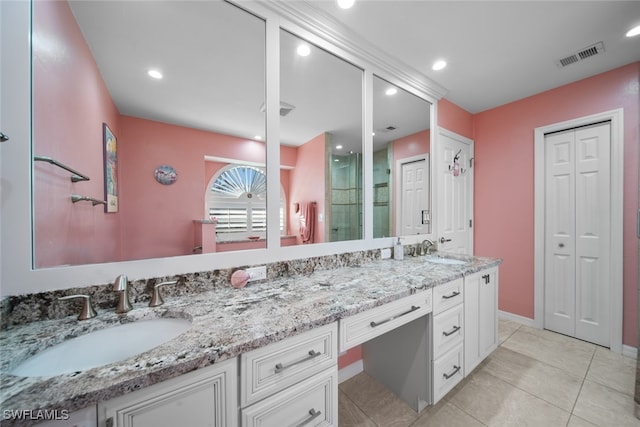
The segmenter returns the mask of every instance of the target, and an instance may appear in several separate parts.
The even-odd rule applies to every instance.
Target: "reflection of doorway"
[[[431,216],[429,209],[429,155],[424,155],[416,156],[397,160],[395,170],[399,171],[397,181],[398,185],[397,190],[396,215],[396,235],[405,235],[427,234],[430,228]]]
[[[329,163],[330,171],[330,190],[327,195],[330,199],[326,202],[331,208],[330,216],[327,217],[327,241],[334,242],[338,241],[357,240],[362,238],[362,157],[360,152],[346,155],[331,154]]]

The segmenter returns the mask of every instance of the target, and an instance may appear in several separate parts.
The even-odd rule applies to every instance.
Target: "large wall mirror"
[[[412,91],[374,75],[372,96],[373,158],[373,207],[363,205],[364,195],[372,189],[363,190],[364,102],[364,71],[347,50],[343,59],[328,44],[303,31],[304,36],[279,28],[279,140],[267,141],[266,79],[269,24],[265,20],[227,1],[191,2],[69,1],[33,1],[32,54],[32,139],[33,267],[42,268],[161,258],[266,247],[267,225],[279,220],[279,243],[269,247],[363,240],[365,216],[373,215],[373,238],[431,233],[432,211],[429,152],[432,105]],[[279,219],[267,218],[266,174],[279,176]],[[271,154],[279,144],[280,164],[266,166],[267,151]]]
[[[354,240],[359,240],[363,237],[362,150],[363,145],[362,126],[363,70],[291,33],[280,30],[280,112],[281,154],[287,155],[286,162],[291,167],[281,173],[282,186],[288,190],[287,221],[285,225],[293,237],[288,244],[307,244]]]
[[[33,1],[33,155],[33,187],[35,268],[154,258],[265,247],[266,230],[265,67],[265,21],[229,3],[220,1],[202,2]],[[72,172],[56,166],[57,162],[90,179],[71,180]]]
[[[430,150],[431,144],[430,122],[431,118],[431,103],[375,75],[373,81],[373,231],[374,238],[427,234],[431,232],[432,219]]]

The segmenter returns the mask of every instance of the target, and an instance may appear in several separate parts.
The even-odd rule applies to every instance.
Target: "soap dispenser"
[[[398,236],[397,241],[394,245],[394,249],[393,253],[394,259],[399,260],[403,260],[404,254],[404,249],[401,242],[401,238],[399,237]]]

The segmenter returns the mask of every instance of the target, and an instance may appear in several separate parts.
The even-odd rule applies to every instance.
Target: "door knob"
[[[453,240],[451,239],[445,239],[445,237],[441,237],[440,239],[440,243],[443,244],[446,242],[449,242]]]
[[[9,140],[9,139],[8,135],[7,135],[2,132],[0,132],[0,142],[4,142],[8,140]]]

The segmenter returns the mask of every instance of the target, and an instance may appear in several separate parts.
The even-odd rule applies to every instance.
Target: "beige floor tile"
[[[498,329],[499,333],[499,344],[503,343],[507,339],[522,325],[517,322],[505,319],[498,319],[499,321]]]
[[[568,427],[597,427],[596,425],[574,415],[572,415],[567,426]]]
[[[437,405],[432,410],[425,410],[415,422],[410,427],[481,427],[485,425],[450,403],[445,402],[441,405]]]
[[[587,374],[587,379],[609,387],[626,394],[634,396],[635,380],[636,360],[626,356],[612,352],[605,348],[597,347],[595,354]]]
[[[566,371],[576,376],[584,378],[594,353],[596,346],[586,342],[549,331],[532,328],[525,326],[521,326],[517,331],[512,334],[510,338],[505,341],[501,346],[514,351],[529,356],[535,359]]]
[[[375,423],[353,402],[341,391],[339,391],[339,406],[338,411],[339,427],[377,427]]]
[[[558,368],[539,361],[527,356],[499,346],[488,359],[483,371],[501,379],[533,395],[569,412],[573,409],[575,403],[582,384],[582,378],[578,377]]]
[[[628,395],[591,381],[585,380],[574,409],[573,414],[598,426],[606,427],[611,426],[621,427],[632,426],[636,427],[640,426],[640,420],[634,417],[634,398]]]
[[[408,426],[417,419],[418,414],[389,390],[373,378],[363,372],[340,384],[339,388],[343,392],[370,418],[379,426],[390,427],[404,427]]]
[[[570,413],[559,408],[483,371],[475,372],[469,382],[448,401],[474,418],[489,426],[500,426],[537,427],[541,426],[550,427],[565,427],[570,417]]]

